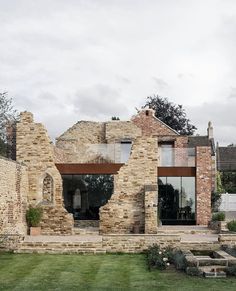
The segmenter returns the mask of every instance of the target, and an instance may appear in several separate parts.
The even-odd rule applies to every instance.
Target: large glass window
[[[65,208],[66,208],[68,212],[73,213],[74,219],[79,220],[99,220],[99,208],[107,203],[111,196],[113,192],[113,175],[63,175],[63,192]]]
[[[195,224],[195,177],[159,177],[158,181],[159,189],[158,197],[159,213],[159,217],[163,224]]]

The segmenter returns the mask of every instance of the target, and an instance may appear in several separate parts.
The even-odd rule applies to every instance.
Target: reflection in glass
[[[195,177],[159,177],[158,181],[159,189],[158,198],[159,212],[159,216],[163,224],[184,224],[185,222],[194,223],[195,217]]]
[[[63,175],[63,192],[65,208],[66,208],[68,212],[73,213],[74,219],[83,220],[99,220],[99,208],[107,203],[111,196],[113,192],[113,175]]]
[[[161,165],[163,165],[167,167],[168,166],[173,166],[173,161],[174,163],[173,156],[173,147],[172,145],[164,144],[162,145],[161,146],[161,153],[160,151],[161,157]]]

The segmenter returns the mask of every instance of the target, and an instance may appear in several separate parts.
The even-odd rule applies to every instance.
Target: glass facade
[[[113,175],[62,175],[63,181],[63,192],[65,208],[66,208],[68,212],[72,213],[76,220],[99,220],[99,208],[107,203],[111,196],[113,192]]]
[[[174,148],[172,145],[168,144],[161,144],[163,145],[159,145],[159,149],[160,167],[195,167],[195,148]]]
[[[162,224],[195,224],[195,177],[158,177],[158,186],[159,190],[158,195],[158,204],[159,218],[162,222]]]

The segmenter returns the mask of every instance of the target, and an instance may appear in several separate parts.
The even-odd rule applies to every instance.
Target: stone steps
[[[216,234],[217,232],[206,227],[190,226],[162,226],[158,228],[158,234]]]
[[[26,241],[22,242],[17,250],[15,250],[15,253],[60,253],[64,254],[77,253],[105,253],[105,252],[102,246],[102,241],[88,241],[84,240],[86,241],[76,241],[72,242],[60,241],[54,241],[40,242]]]
[[[99,233],[99,228],[97,227],[74,227],[74,230],[73,228],[74,235],[98,235]]]
[[[204,277],[209,278],[226,278],[226,273],[225,271],[227,267],[226,266],[216,265],[212,265],[210,266],[205,266],[199,267],[199,269],[203,274]]]
[[[74,227],[84,228],[91,227],[99,227],[99,220],[75,220],[74,223]]]
[[[14,251],[14,253],[31,253],[46,254],[44,253],[51,254],[90,254],[88,253],[95,254],[105,254],[106,252],[106,251],[102,249],[92,248],[69,248],[64,249],[60,248],[43,248],[36,247],[32,248],[21,248]]]

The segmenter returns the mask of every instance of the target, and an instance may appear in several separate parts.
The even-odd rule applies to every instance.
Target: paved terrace
[[[180,237],[180,241],[185,243],[186,242],[218,242],[218,234],[204,226],[163,226],[158,229],[157,235],[165,237],[171,235]],[[87,235],[83,228],[83,235],[68,235],[64,236],[54,235],[56,236],[51,235],[29,236],[30,235],[25,236],[24,241],[27,242],[86,242],[101,242],[103,237],[108,236],[106,235],[99,235],[97,228],[93,228],[95,233],[91,235],[91,228],[88,228],[88,233]],[[142,234],[132,234],[124,236],[136,237],[134,236],[144,237],[150,235]],[[118,234],[116,234],[108,235],[109,236],[123,236]]]
[[[210,230],[206,227],[200,226],[164,226],[159,228],[157,234],[117,234],[99,235],[98,228],[82,228],[82,231],[78,228],[75,229],[76,235],[71,235],[59,236],[57,235],[25,236],[24,239],[14,251],[20,253],[101,253],[110,253],[114,252],[135,253],[141,252],[145,250],[150,246],[156,243],[163,247],[169,246],[189,250],[195,249],[198,250],[219,250],[221,244],[226,244],[231,241],[234,245],[236,241],[236,235],[232,240],[231,236],[226,234],[228,241],[223,240],[221,241],[218,240],[221,235],[219,235]]]

